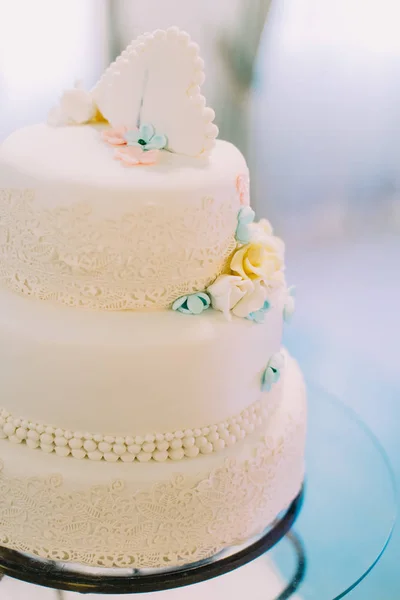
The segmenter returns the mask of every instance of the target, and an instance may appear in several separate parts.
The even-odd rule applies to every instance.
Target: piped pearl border
[[[201,454],[211,454],[233,445],[244,438],[262,424],[264,418],[271,410],[271,398],[265,394],[263,398],[244,410],[239,415],[222,422],[206,427],[165,433],[130,436],[120,436],[75,432],[14,417],[6,409],[0,409],[0,438],[17,444],[24,443],[31,448],[65,457],[71,456],[77,459],[87,458],[94,461],[121,462],[146,462],[152,460],[159,462],[170,460],[178,461],[187,458],[194,458]]]

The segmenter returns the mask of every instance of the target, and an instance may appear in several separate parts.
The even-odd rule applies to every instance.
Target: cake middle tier
[[[279,383],[266,393],[261,391],[262,376],[270,358],[280,350],[282,331],[282,299],[276,294],[262,324],[234,317],[233,322],[227,322],[220,312],[209,310],[195,317],[171,311],[152,312],[148,313],[79,311],[18,296],[8,291],[0,291],[0,373],[1,405],[14,418],[75,432],[123,435],[140,435],[171,432],[211,426],[240,415],[242,411],[260,401],[274,406],[280,391]]]

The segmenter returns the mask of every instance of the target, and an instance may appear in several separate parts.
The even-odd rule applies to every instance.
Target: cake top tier
[[[112,151],[101,139],[98,126],[89,125],[55,128],[43,124],[16,131],[4,143],[0,152],[0,281],[16,292],[77,307],[107,310],[143,310],[169,307],[182,295],[204,290],[224,269],[236,245],[235,234],[241,194],[236,182],[247,170],[245,161],[238,150],[229,143],[219,141],[207,163],[163,151],[157,164],[125,168],[112,159]]]
[[[219,140],[206,161],[169,152],[160,152],[155,163],[142,168],[122,168],[120,162],[113,159],[113,149],[103,141],[102,134],[110,130],[106,124],[98,123],[78,126],[53,127],[45,124],[40,124],[21,129],[13,133],[3,144],[0,150],[0,157],[10,170],[14,169],[21,176],[33,177],[42,183],[58,183],[60,193],[62,185],[82,185],[115,191],[148,192],[150,187],[153,193],[165,192],[167,187],[180,191],[204,188],[210,174],[216,184],[226,185],[226,170],[240,173],[246,170],[246,164],[240,152],[231,144]],[[118,203],[113,201],[113,210],[118,212]],[[70,195],[71,204],[79,198]],[[51,202],[57,200],[57,192]]]
[[[215,140],[219,129],[213,123],[214,111],[207,106],[199,88],[205,77],[198,47],[185,32],[173,28],[139,36],[107,70],[90,93],[78,87],[63,93],[58,106],[50,112],[49,123],[21,129],[10,136],[0,148],[0,282],[19,293],[76,307],[107,310],[141,310],[171,308],[182,313],[198,314],[209,308],[260,322],[271,304],[271,293],[278,287],[285,289],[283,243],[274,236],[269,222],[254,223],[254,211],[250,208],[249,175],[245,160],[239,151],[229,143]]]

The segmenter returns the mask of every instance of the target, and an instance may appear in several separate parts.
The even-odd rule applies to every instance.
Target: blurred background
[[[358,412],[385,446],[400,484],[400,355],[398,344],[400,329],[400,108],[400,2],[391,0],[158,0],[0,0],[0,141],[15,128],[45,119],[61,92],[80,78],[90,88],[104,69],[135,36],[144,31],[176,25],[186,29],[201,46],[206,65],[205,95],[215,110],[222,137],[235,143],[246,154],[252,174],[252,203],[260,216],[267,216],[287,243],[288,280],[297,285],[297,314],[292,324],[286,328],[286,343],[300,361],[308,378],[334,393]],[[400,535],[398,531],[380,564],[351,596],[355,599],[396,600],[400,597],[400,574],[397,560],[400,550]]]

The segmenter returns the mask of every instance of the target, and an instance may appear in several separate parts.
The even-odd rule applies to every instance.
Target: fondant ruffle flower
[[[173,310],[181,312],[185,314],[189,314],[196,315],[201,314],[205,310],[207,310],[210,306],[210,297],[206,293],[201,292],[193,294],[184,296],[179,298],[173,303],[172,308]]]
[[[262,391],[266,392],[271,390],[273,384],[278,382],[280,378],[282,368],[284,367],[284,357],[282,353],[278,352],[271,357],[265,370],[262,375],[261,383],[261,387]]]
[[[231,260],[230,267],[232,272],[240,276],[244,279],[248,279],[255,280],[259,279],[270,284],[277,283],[283,283],[284,279],[283,274],[284,263],[283,260],[282,249],[277,238],[273,237],[269,237],[262,242],[250,243],[238,249],[234,254]]]
[[[283,312],[283,317],[286,322],[289,322],[295,311],[295,286],[292,286],[287,289],[287,295],[285,301]]]
[[[255,213],[250,206],[246,206],[241,208],[238,213],[238,223],[235,235],[236,240],[240,243],[245,244],[249,243],[252,238],[252,232],[251,225],[253,222],[255,217]]]
[[[115,159],[120,161],[127,166],[146,165],[150,165],[156,163],[159,151],[157,150],[151,150],[146,152],[139,147],[123,147],[119,148],[116,148],[114,155]]]
[[[240,203],[243,206],[248,206],[250,203],[250,181],[248,173],[242,173],[237,176],[236,181],[236,188],[239,195]]]
[[[130,130],[125,133],[125,138],[128,146],[137,147],[141,148],[146,151],[153,150],[160,150],[166,147],[167,143],[167,138],[165,135],[156,133],[154,127],[150,124],[142,124],[138,130]]]
[[[127,144],[125,137],[127,131],[127,127],[118,127],[120,128],[115,128],[104,130],[101,134],[102,139],[109,144],[113,146],[122,146]]]
[[[223,312],[227,319],[231,319],[231,313],[239,317],[247,317],[252,313],[262,308],[266,300],[266,289],[261,280],[255,281],[238,276],[225,274],[220,276],[212,285],[208,287],[207,291],[211,298],[212,307],[216,310]]]

